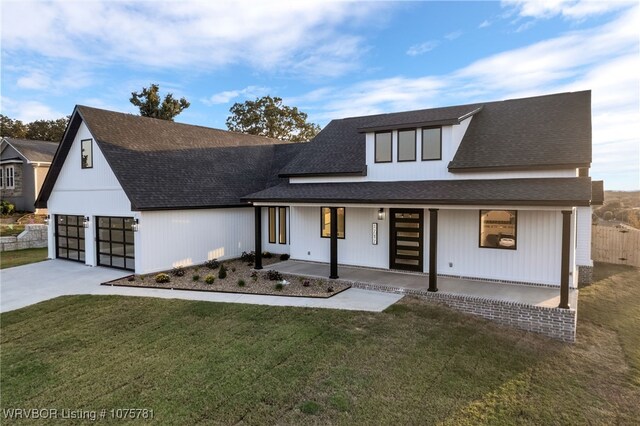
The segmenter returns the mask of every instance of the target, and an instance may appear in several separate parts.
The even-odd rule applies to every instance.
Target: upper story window
[[[375,134],[375,162],[378,163],[392,162],[392,131],[386,132],[379,132]]]
[[[5,185],[7,189],[14,189],[15,187],[14,174],[14,166],[6,166],[5,169],[5,180],[4,185]]]
[[[398,162],[412,161],[416,161],[416,132],[413,128],[412,130],[398,130],[398,140],[397,142],[398,146],[397,150],[398,154]]]
[[[517,238],[517,210],[480,210],[480,228],[479,245],[483,248],[489,248],[508,249],[515,250]]]
[[[92,168],[93,166],[92,142],[92,139],[81,140],[81,165],[82,169]]]
[[[433,160],[442,160],[442,131],[440,127],[435,128],[422,128],[422,161]]]

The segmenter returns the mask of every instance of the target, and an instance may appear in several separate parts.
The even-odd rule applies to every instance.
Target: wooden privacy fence
[[[640,230],[627,227],[615,227],[592,225],[592,261],[629,265],[640,267]]]

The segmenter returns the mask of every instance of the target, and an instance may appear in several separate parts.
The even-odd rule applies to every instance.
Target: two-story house
[[[36,205],[50,212],[49,257],[130,270],[146,274],[215,259],[237,258],[243,251],[257,251],[256,268],[261,266],[260,252],[289,253],[291,259],[327,263],[330,277],[339,277],[340,264],[428,274],[424,287],[436,292],[439,277],[449,276],[475,280],[561,287],[561,306],[568,307],[567,290],[591,279],[591,203],[602,199],[602,184],[591,182],[591,99],[588,91],[342,119],[331,121],[310,143],[299,144],[79,106],[74,111]]]

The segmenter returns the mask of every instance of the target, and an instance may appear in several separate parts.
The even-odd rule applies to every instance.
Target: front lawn
[[[155,421],[167,424],[274,424],[474,424],[633,424],[640,416],[640,358],[638,336],[640,325],[640,271],[623,269],[580,291],[578,342],[571,346],[531,334],[498,327],[486,321],[408,298],[381,313],[371,313],[107,296],[64,297],[0,315],[2,366],[0,376],[3,409],[23,407],[80,409],[153,408]]]
[[[14,224],[11,224],[7,225],[0,225],[0,236],[17,236],[24,231],[25,227],[24,225]]]
[[[28,249],[4,252],[0,253],[0,269],[2,269],[38,262],[46,260],[48,255],[48,248],[35,248],[33,249]]]

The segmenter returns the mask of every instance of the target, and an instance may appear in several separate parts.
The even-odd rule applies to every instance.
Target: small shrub
[[[280,255],[280,259],[281,261],[285,261],[289,259],[290,257],[290,255],[285,253]]]
[[[334,292],[334,288],[331,286],[330,285],[327,289],[328,294],[329,293]]]
[[[192,277],[192,279],[195,283],[196,282],[200,280],[200,275],[196,274],[195,273]]]
[[[135,277],[136,276],[133,275],[129,276],[127,280],[130,282],[131,282],[135,281]]]
[[[234,267],[232,267],[231,270],[231,272],[236,272],[236,268]]]
[[[143,281],[145,280],[145,275],[140,275],[139,278],[142,282]]]
[[[205,282],[208,284],[213,284],[215,280],[215,277],[212,275],[210,274],[205,277]]]
[[[267,251],[265,251],[264,253],[263,251],[262,257],[266,259],[269,259],[273,257],[272,253],[271,253]]]
[[[255,252],[251,251],[252,252],[243,252],[240,257],[241,261],[249,263],[254,263],[255,261]]]
[[[310,281],[308,280],[304,280],[302,283],[303,286],[305,287],[309,287],[310,285]]]
[[[223,279],[225,279],[227,275],[227,271],[223,263],[220,267],[218,274],[218,278]]]
[[[169,275],[165,273],[160,273],[155,276],[155,282],[158,283],[169,283],[170,281],[171,280]]]
[[[246,284],[244,280],[243,279],[239,279],[237,283],[239,287],[244,287]]]
[[[12,214],[15,210],[15,205],[3,199],[0,203],[0,214],[4,215],[8,215]]]
[[[175,276],[180,277],[184,276],[185,272],[184,268],[181,266],[176,266],[178,267],[174,267],[171,271],[171,274]]]
[[[281,281],[283,278],[281,273],[277,271],[273,270],[269,270],[266,274],[267,279],[271,280],[272,281]]]
[[[205,266],[210,269],[217,269],[220,267],[221,263],[216,259],[212,259],[205,262]]]
[[[251,277],[253,281],[257,281],[258,279],[258,275],[257,271],[253,271],[250,276]]]
[[[284,288],[284,285],[281,283],[276,283],[274,287],[275,290],[280,291]]]

